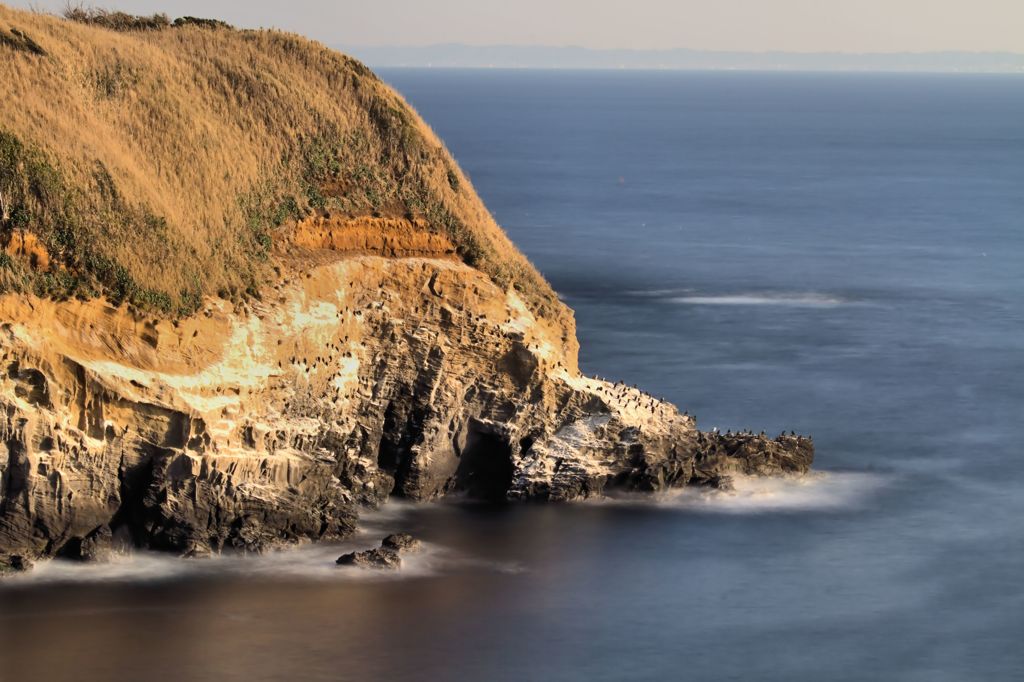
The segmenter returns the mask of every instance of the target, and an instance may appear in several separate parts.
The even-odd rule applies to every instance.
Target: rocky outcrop
[[[381,543],[381,548],[390,549],[401,552],[418,550],[422,544],[420,541],[410,534],[406,533],[397,533],[386,536]]]
[[[344,566],[353,566],[365,568],[384,569],[393,569],[402,567],[402,554],[418,551],[422,544],[411,535],[406,533],[397,533],[388,536],[383,539],[379,547],[361,551],[347,553],[337,558],[336,564]]]
[[[213,299],[199,315],[176,323],[141,318],[98,301],[51,301],[11,295],[0,300],[0,411],[0,558],[62,555],[89,560],[119,546],[142,546],[191,555],[233,549],[256,551],[279,542],[340,538],[353,531],[360,507],[379,505],[394,495],[422,501],[453,493],[493,499],[575,500],[614,489],[655,490],[690,484],[711,484],[733,472],[767,475],[806,471],[814,454],[809,438],[726,435],[699,432],[692,418],[636,389],[580,375],[574,351],[561,345],[562,332],[535,318],[513,290],[502,290],[479,272],[454,259],[321,253],[307,271],[288,270],[260,302],[237,309]]]

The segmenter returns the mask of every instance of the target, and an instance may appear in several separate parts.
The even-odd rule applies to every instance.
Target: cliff
[[[814,455],[811,439],[701,433],[692,418],[636,389],[580,375],[572,314],[498,228],[440,142],[401,99],[357,62],[296,37],[199,22],[119,24],[106,15],[86,14],[76,22],[0,8],[0,59],[11,65],[0,120],[1,271],[0,330],[0,565],[53,555],[95,559],[115,547],[146,547],[190,554],[341,537],[353,531],[360,508],[382,504],[392,494],[422,501],[453,493],[493,499],[578,500],[613,488],[651,491],[690,484],[723,486],[731,473],[775,475],[806,472]]]

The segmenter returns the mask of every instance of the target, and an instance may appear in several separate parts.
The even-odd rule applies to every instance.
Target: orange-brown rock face
[[[456,249],[447,238],[440,234],[429,232],[424,224],[404,218],[390,218],[362,216],[355,218],[350,217],[336,218],[313,217],[302,221],[286,236],[281,239],[277,247],[280,252],[288,253],[295,247],[308,251],[326,251],[349,254],[373,254],[388,257],[402,257],[455,258]]]
[[[51,261],[48,250],[33,233],[18,229],[3,236],[2,243],[3,252],[10,256],[25,260],[32,268],[43,271],[49,270],[51,266]]]

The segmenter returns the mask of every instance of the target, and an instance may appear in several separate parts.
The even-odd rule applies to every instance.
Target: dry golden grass
[[[254,296],[273,268],[270,233],[311,215],[406,215],[449,237],[461,257],[503,286],[516,286],[537,311],[572,324],[550,288],[500,230],[440,141],[411,108],[394,92],[358,62],[301,37],[276,31],[246,31],[192,24],[153,30],[119,31],[0,6],[0,30],[11,39],[0,41],[0,190],[5,233],[24,228],[37,233],[61,269],[41,274],[7,257],[3,262],[5,287],[32,286],[55,295],[106,295],[170,314],[188,313],[201,295]],[[24,35],[45,54],[25,48]]]

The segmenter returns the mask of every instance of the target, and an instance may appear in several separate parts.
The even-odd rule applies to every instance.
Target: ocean
[[[697,415],[701,428],[811,433],[816,445],[815,473],[801,481],[741,481],[732,493],[692,491],[567,505],[392,504],[365,519],[362,536],[344,545],[310,547],[259,557],[184,561],[147,554],[106,566],[44,565],[32,575],[0,583],[0,680],[639,680],[1022,680],[1024,667],[1024,80],[1014,76],[452,70],[382,71],[439,133],[504,228],[576,312],[584,372],[639,385]],[[411,530],[428,544],[398,575],[336,570],[334,556],[396,530]]]

